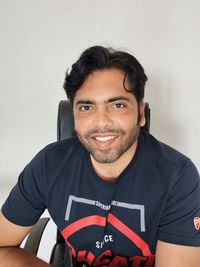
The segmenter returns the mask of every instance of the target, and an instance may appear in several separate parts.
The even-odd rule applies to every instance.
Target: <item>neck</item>
[[[112,163],[100,163],[98,162],[90,155],[93,167],[98,176],[102,179],[108,182],[112,182],[116,180],[122,172],[128,165],[132,159],[136,151],[137,144],[137,140],[118,160]]]

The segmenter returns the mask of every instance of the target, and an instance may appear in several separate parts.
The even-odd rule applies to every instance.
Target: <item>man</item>
[[[145,124],[144,109],[144,89],[147,78],[141,65],[134,57],[127,53],[96,46],[86,50],[66,75],[64,86],[68,97],[72,103],[75,122],[75,128],[78,137],[52,144],[43,149],[26,167],[21,174],[17,183],[3,206],[0,221],[0,266],[50,266],[17,247],[28,233],[46,208],[63,235],[70,253],[73,266],[108,266],[115,267],[120,266],[193,267],[200,267],[200,189],[198,172],[191,161],[180,153],[158,141],[148,133],[140,132],[140,127]]]

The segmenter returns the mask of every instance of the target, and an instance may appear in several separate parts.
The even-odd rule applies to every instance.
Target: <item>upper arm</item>
[[[32,226],[25,227],[14,224],[5,218],[1,211],[0,213],[0,247],[13,246],[19,246],[23,240],[25,238],[32,228]]]
[[[172,244],[160,241],[158,241],[156,251],[156,260],[155,267],[181,267],[179,266],[186,267],[199,267],[200,265],[200,247],[195,247],[187,246]]]

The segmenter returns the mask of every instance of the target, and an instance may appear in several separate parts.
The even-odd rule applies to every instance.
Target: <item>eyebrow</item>
[[[129,102],[130,102],[130,99],[126,97],[122,96],[116,96],[118,97],[113,97],[108,99],[108,100],[105,101],[105,103],[111,103],[117,101],[123,100]],[[80,100],[79,99],[76,103],[76,106],[86,104],[95,104],[95,101],[84,99]]]
[[[94,104],[94,102],[90,100],[86,100],[82,99],[84,100],[80,100],[76,102],[76,106],[84,104]]]
[[[118,97],[114,97],[107,100],[106,102],[108,102],[108,103],[117,101],[122,100],[129,102],[130,102],[130,99],[126,97],[122,96],[116,96]]]

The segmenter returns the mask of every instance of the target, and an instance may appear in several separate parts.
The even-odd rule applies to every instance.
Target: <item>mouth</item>
[[[115,141],[118,137],[118,135],[95,135],[91,137],[96,145],[99,147],[105,148],[109,146],[113,143],[115,142]]]
[[[96,140],[102,142],[106,142],[112,140],[116,138],[116,136],[112,136],[114,135],[110,136],[98,136],[92,137]]]

